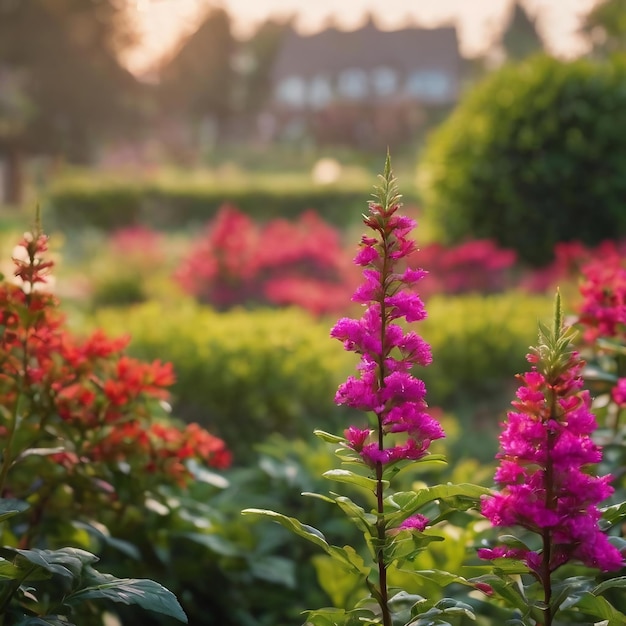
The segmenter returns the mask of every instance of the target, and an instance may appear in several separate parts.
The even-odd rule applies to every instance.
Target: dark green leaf
[[[303,524],[298,520],[273,511],[261,509],[250,508],[242,511],[242,515],[253,515],[268,518],[280,524],[289,530],[315,544],[322,548],[324,551],[328,552],[330,547],[322,533],[318,530],[310,526]]]
[[[182,537],[202,546],[208,549],[212,552],[224,556],[229,556],[234,557],[239,556],[243,556],[244,554],[236,545],[220,536],[215,534],[208,534],[188,532],[186,533],[176,533],[175,536]]]
[[[613,578],[603,582],[596,586],[591,592],[595,595],[599,595],[603,593],[608,589],[617,587],[620,588],[626,588],[626,576],[619,577]]]
[[[444,500],[448,498],[463,498],[477,504],[481,496],[490,494],[491,490],[477,485],[467,484],[446,484],[426,488],[416,492],[399,492],[390,496],[385,499],[385,506],[391,512],[387,517],[388,527],[396,527],[407,517],[413,514],[426,504],[436,500]]]
[[[21,500],[13,499],[0,499],[0,521],[7,519],[27,510],[31,506],[26,502]]]
[[[131,605],[135,604],[144,609],[174,618],[186,624],[187,618],[174,594],[161,585],[151,580],[127,579],[118,579],[110,575],[99,573],[92,569],[88,587],[82,589],[66,597],[65,602],[70,605],[76,605],[88,600],[106,600]]]
[[[581,596],[579,600],[574,606],[587,615],[591,616],[597,620],[607,620],[605,626],[624,626],[626,623],[626,615],[616,609],[603,597],[595,595],[585,591]]]
[[[286,558],[273,556],[256,556],[249,560],[249,564],[250,574],[256,578],[265,581],[282,585],[287,588],[291,589],[295,589],[296,585],[295,566],[294,562]]]

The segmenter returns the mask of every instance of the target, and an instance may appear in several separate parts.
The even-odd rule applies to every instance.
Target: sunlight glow
[[[374,14],[381,27],[392,29],[406,24],[430,26],[454,23],[458,27],[462,54],[472,57],[487,50],[497,36],[514,0],[439,0],[435,3],[425,0],[386,0],[383,11],[379,0],[314,0],[223,0],[219,2],[208,0],[133,0],[135,17],[143,43],[127,55],[127,64],[132,71],[139,72],[144,71],[173,49],[181,35],[192,32],[204,12],[212,6],[223,6],[233,18],[235,35],[246,36],[261,22],[271,16],[287,17],[294,15],[299,28],[305,32],[315,32],[331,22],[342,28],[357,28],[369,13]],[[539,29],[549,49],[556,54],[570,56],[582,51],[582,43],[577,33],[581,17],[588,12],[597,0],[525,0],[524,5],[531,15],[537,16]]]

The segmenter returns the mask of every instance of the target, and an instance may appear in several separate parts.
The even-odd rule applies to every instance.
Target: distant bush
[[[90,227],[110,231],[125,227],[141,225],[159,229],[188,229],[212,219],[223,204],[233,204],[255,219],[262,220],[278,217],[295,218],[308,209],[314,209],[326,220],[338,226],[350,225],[361,212],[364,192],[362,186],[336,184],[321,186],[300,179],[288,184],[273,184],[270,177],[267,182],[257,181],[247,183],[217,182],[203,183],[138,182],[130,180],[111,180],[82,176],[62,180],[51,188],[49,196],[51,207],[50,221],[63,230],[85,227]]]
[[[312,211],[305,212],[296,220],[274,219],[261,226],[235,207],[225,206],[194,241],[175,273],[175,277],[185,291],[201,301],[223,311],[236,305],[277,306],[298,306],[314,314],[321,314],[344,311],[358,280],[358,270],[352,262],[351,255],[342,245],[340,232]]]
[[[626,88],[626,62],[623,58],[600,64],[585,60],[566,62],[539,56],[519,65],[507,66],[491,75],[466,96],[452,115],[431,137],[419,164],[418,184],[425,206],[426,215],[434,222],[441,240],[448,244],[471,238],[488,238],[517,251],[521,260],[539,265],[551,260],[555,243],[576,240],[589,245],[626,234]]]
[[[419,372],[419,376],[425,381],[429,395],[429,402],[446,406],[477,404],[490,405],[497,401],[500,394],[507,395],[506,382],[514,382],[514,376],[527,368],[524,355],[536,337],[537,322],[550,319],[553,296],[528,296],[518,292],[487,296],[475,295],[435,297],[427,301],[428,318],[421,324],[421,335],[432,345],[433,363]]]

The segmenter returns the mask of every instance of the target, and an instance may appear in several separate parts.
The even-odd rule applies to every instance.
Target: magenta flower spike
[[[408,269],[402,266],[403,259],[415,251],[415,242],[407,237],[416,224],[412,219],[396,214],[401,205],[388,157],[380,186],[369,205],[369,215],[364,217],[364,223],[373,232],[363,236],[354,262],[363,267],[364,280],[351,298],[365,307],[361,319],[341,318],[330,332],[332,337],[343,341],[346,350],[359,354],[361,358],[357,376],[352,376],[338,388],[335,403],[372,413],[376,416],[375,429],[348,428],[344,433],[348,444],[371,467],[383,466],[404,459],[415,460],[424,456],[433,440],[445,437],[440,425],[427,411],[425,384],[409,372],[414,365],[427,366],[432,360],[430,347],[415,331],[407,330],[397,322],[403,319],[409,323],[422,320],[427,316],[424,304],[412,287],[427,273],[422,270]],[[394,444],[386,446],[386,434],[405,433],[404,441],[394,437]]]
[[[598,525],[601,515],[597,505],[612,494],[611,476],[595,476],[592,467],[601,460],[601,449],[590,439],[597,422],[591,411],[591,399],[588,391],[584,390],[581,375],[584,362],[571,345],[573,329],[563,327],[559,296],[557,295],[554,327],[551,331],[541,325],[539,343],[527,357],[533,369],[519,376],[521,384],[500,436],[499,466],[494,477],[500,491],[482,501],[482,512],[494,526],[520,526],[540,536],[541,549],[533,550],[520,547],[501,546],[477,551],[483,559],[509,558],[523,561],[545,590],[546,624],[551,623],[550,604],[552,573],[567,562],[576,561],[603,571],[617,570],[625,564],[619,549],[611,544]]]
[[[363,281],[351,299],[364,306],[364,312],[360,319],[341,318],[331,330],[331,337],[341,340],[346,350],[359,354],[358,375],[349,377],[337,390],[335,403],[373,414],[372,422],[365,428],[351,426],[345,430],[343,445],[357,453],[362,461],[373,473],[376,485],[377,515],[376,529],[378,545],[376,552],[379,581],[378,591],[375,595],[380,606],[383,626],[391,626],[392,618],[388,604],[386,538],[403,531],[422,532],[430,521],[420,514],[411,515],[394,527],[388,527],[384,508],[385,470],[402,461],[416,461],[425,456],[432,441],[444,437],[442,426],[427,411],[425,383],[411,374],[413,365],[427,366],[432,360],[430,345],[414,331],[406,329],[406,324],[422,320],[427,316],[424,304],[413,287],[426,274],[425,270],[406,269],[406,258],[416,250],[416,244],[408,237],[416,222],[397,213],[401,205],[388,155],[381,183],[369,205],[369,215],[364,216],[364,223],[372,232],[363,236],[354,262],[363,268]]]

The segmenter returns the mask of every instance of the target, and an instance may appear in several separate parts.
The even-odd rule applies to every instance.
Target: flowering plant
[[[444,436],[441,425],[428,410],[425,384],[411,373],[414,365],[427,366],[431,360],[430,347],[415,331],[407,330],[398,322],[413,323],[426,318],[425,308],[414,287],[425,274],[423,270],[401,268],[400,263],[415,250],[415,243],[407,237],[415,224],[412,220],[399,214],[400,198],[388,158],[381,181],[364,222],[373,234],[363,236],[354,262],[363,268],[364,281],[356,290],[352,300],[365,306],[361,319],[342,318],[331,331],[331,336],[343,342],[346,349],[360,355],[357,377],[351,376],[337,391],[336,402],[371,415],[365,424],[349,426],[341,436],[316,430],[321,439],[337,446],[337,453],[344,467],[324,472],[327,478],[362,488],[369,494],[372,507],[369,511],[346,496],[310,494],[338,506],[362,532],[367,550],[363,555],[352,546],[332,546],[320,531],[276,512],[247,508],[244,513],[269,517],[322,548],[343,567],[364,583],[368,591],[367,596],[346,610],[332,608],[309,611],[307,624],[427,624],[435,614],[441,619],[472,614],[470,605],[448,598],[429,600],[393,588],[393,574],[416,558],[430,543],[444,539],[438,529],[454,511],[472,508],[487,489],[468,484],[425,487],[417,492],[394,492],[391,488],[392,479],[404,467],[421,463],[443,462],[443,456],[428,453],[431,442]],[[453,583],[471,584],[461,577],[447,572],[432,570],[414,573],[443,585]],[[447,499],[454,499],[455,507],[447,505]]]
[[[428,366],[432,358],[427,342],[407,326],[426,317],[425,307],[414,288],[426,272],[401,265],[408,255],[416,255],[415,243],[407,237],[415,223],[399,214],[399,197],[388,159],[381,182],[364,223],[373,233],[363,236],[355,263],[363,268],[364,281],[352,298],[365,307],[361,319],[340,318],[330,335],[344,343],[345,349],[359,354],[358,376],[351,376],[337,389],[336,402],[369,415],[367,421],[347,427],[342,436],[316,431],[320,438],[335,445],[343,467],[325,472],[326,477],[366,491],[366,507],[341,494],[306,494],[338,506],[363,534],[365,549],[332,545],[321,532],[295,519],[269,510],[247,509],[243,513],[270,518],[324,549],[341,567],[363,583],[361,596],[346,606],[308,611],[306,626],[368,624],[426,626],[461,624],[477,619],[478,608],[511,626],[553,626],[574,623],[613,625],[626,623],[626,616],[609,599],[612,590],[626,586],[626,577],[608,578],[598,584],[598,572],[612,572],[623,568],[623,540],[606,532],[626,518],[626,505],[600,506],[613,493],[612,476],[593,473],[603,454],[591,437],[596,425],[589,391],[583,389],[583,361],[572,345],[574,332],[564,325],[558,294],[553,328],[540,327],[540,341],[530,354],[531,371],[519,376],[522,383],[502,433],[495,491],[467,483],[450,483],[394,492],[392,485],[399,471],[444,461],[428,448],[445,433],[426,402],[426,385],[412,374],[413,366]],[[483,531],[485,538],[476,556],[490,564],[463,564],[457,572],[418,569],[421,556],[433,541],[450,541],[452,520],[462,512],[476,536]],[[436,593],[427,598],[406,591],[407,575],[454,590],[452,599]],[[505,526],[522,530],[518,535],[493,536],[493,529]],[[457,596],[462,588],[470,590],[465,601]],[[626,397],[619,385],[613,397]]]
[[[557,293],[554,322],[552,329],[540,325],[539,343],[527,357],[533,369],[519,377],[522,382],[500,438],[499,466],[494,477],[500,491],[482,501],[482,511],[495,527],[518,527],[527,531],[523,538],[506,535],[499,538],[496,545],[479,550],[479,556],[492,561],[502,575],[489,574],[480,579],[481,584],[490,584],[518,609],[518,623],[553,625],[559,612],[593,613],[604,600],[599,594],[612,586],[606,583],[594,588],[591,577],[558,578],[558,573],[573,561],[604,572],[617,570],[624,566],[623,555],[599,525],[602,515],[598,505],[613,493],[610,475],[596,476],[591,469],[601,460],[602,452],[591,436],[596,427],[596,420],[591,410],[591,395],[583,386],[582,371],[584,362],[572,345],[574,330],[563,325],[560,297]],[[512,585],[510,574],[530,574],[528,585]]]
[[[121,353],[128,339],[111,339],[98,330],[85,340],[79,340],[66,329],[54,296],[47,289],[52,262],[46,259],[47,239],[38,226],[33,233],[27,233],[14,253],[15,281],[0,281],[0,363],[0,436],[3,441],[0,468],[0,534],[3,546],[0,550],[0,617],[10,616],[11,623],[70,624],[80,616],[85,604],[97,599],[134,604],[186,621],[186,617],[173,594],[153,580],[121,579],[96,571],[94,550],[103,542],[115,542],[115,533],[127,509],[157,498],[162,484],[181,485],[193,478],[188,460],[224,467],[229,463],[229,454],[222,441],[196,426],[178,427],[160,407],[174,378],[170,364],[140,362]]]

